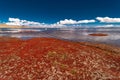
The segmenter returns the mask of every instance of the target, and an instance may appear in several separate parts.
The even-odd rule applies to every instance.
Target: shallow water
[[[72,28],[68,29],[70,28],[58,29],[59,28],[55,29],[57,28],[52,29],[50,28],[51,29],[42,28],[39,28],[35,29],[0,29],[0,36],[15,37],[23,39],[27,39],[35,37],[51,37],[55,38],[68,40],[79,41],[83,41],[96,42],[110,44],[118,46],[120,46],[120,28],[85,28],[87,29],[83,28],[71,29]],[[109,35],[107,36],[92,36],[88,35],[91,33],[104,33]]]

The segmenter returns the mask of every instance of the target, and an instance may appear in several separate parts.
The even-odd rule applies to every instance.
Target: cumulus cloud
[[[61,20],[58,22],[56,23],[59,24],[76,24],[78,22],[76,20],[68,19],[64,19],[66,20]]]
[[[93,20],[80,20],[78,21],[70,19],[60,20],[59,22],[52,24],[48,24],[37,22],[25,20],[22,20],[18,18],[9,18],[7,23],[5,24],[10,25],[24,26],[28,26],[41,27],[52,27],[50,28],[57,27],[66,27],[66,24],[74,25],[78,24],[87,23],[92,23],[97,21]]]
[[[41,23],[32,21],[22,20],[18,19],[20,18],[9,18],[8,20],[10,21],[5,24],[10,25],[15,25],[22,26],[25,25],[23,26],[34,25],[39,25],[43,23]]]
[[[18,18],[9,18],[9,21],[14,22],[20,22],[20,19]]]
[[[16,18],[9,18],[8,20],[10,21],[5,24],[9,25],[20,25],[20,19]]]
[[[76,21],[78,20],[69,19],[61,20],[58,22],[51,24],[49,24],[37,22],[25,20],[22,20],[18,18],[9,18],[7,23],[5,24],[10,25],[25,26],[33,27],[33,28],[37,27],[44,28],[58,28],[71,26],[72,27],[79,27],[84,26],[85,27],[86,26],[91,27],[89,26],[100,27],[115,27],[113,26],[117,27],[120,26],[119,24],[113,24],[117,22],[118,23],[120,23],[120,18],[116,18],[104,17],[97,17],[95,21],[94,19],[89,20],[85,19],[87,20],[80,20]],[[94,24],[96,21],[97,20],[100,22],[104,22],[104,24],[102,23],[97,24],[99,25],[94,25]],[[87,23],[94,23],[89,25],[90,24]]]
[[[61,20],[58,22],[56,23],[59,24],[64,24],[62,25],[67,24],[76,24],[89,23],[93,23],[97,21],[93,20],[80,20],[78,21],[70,19],[64,19],[66,20]]]
[[[97,21],[94,20],[82,20],[78,21],[78,23],[93,23]]]
[[[116,18],[104,17],[97,17],[96,19],[101,22],[110,23],[120,23],[120,18]]]

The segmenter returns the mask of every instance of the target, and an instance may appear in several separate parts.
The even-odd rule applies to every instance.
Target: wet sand
[[[60,80],[58,79],[65,80],[63,79],[70,80],[99,80],[97,79],[106,80],[119,80],[120,78],[120,49],[119,47],[115,47],[103,44],[92,43],[84,42],[75,42],[63,40],[52,38],[34,38],[26,40],[23,40],[15,38],[2,38],[1,36],[0,41],[0,80],[13,80],[11,79],[20,80],[35,80],[39,79],[54,80]]]

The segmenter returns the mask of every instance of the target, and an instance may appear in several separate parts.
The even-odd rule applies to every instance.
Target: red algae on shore
[[[98,33],[93,33],[88,35],[92,36],[108,36],[108,34]]]
[[[99,48],[95,46],[89,46],[85,43],[79,43],[73,42],[50,38],[33,38],[33,39],[22,41],[23,40],[11,41],[0,42],[0,80],[120,80],[120,55],[118,51],[118,54],[117,54],[113,52],[107,51],[103,49]]]

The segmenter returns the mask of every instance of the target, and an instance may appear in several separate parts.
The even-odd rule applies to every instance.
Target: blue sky
[[[103,22],[100,20],[96,19],[98,17],[102,17],[104,19],[106,17],[108,17],[114,19],[114,23],[119,23],[120,13],[120,0],[0,0],[0,21],[3,22],[7,22],[8,20],[8,18],[18,18],[22,20],[27,20],[37,22],[48,24],[53,24],[61,21],[66,19],[70,21],[71,20],[75,21],[86,20],[93,20],[95,19],[95,22],[93,21],[96,25],[96,23],[101,24],[101,22],[104,23],[106,23],[105,21]],[[109,24],[107,23],[109,25],[113,24],[113,23],[109,22]],[[115,20],[116,17],[118,21]]]

